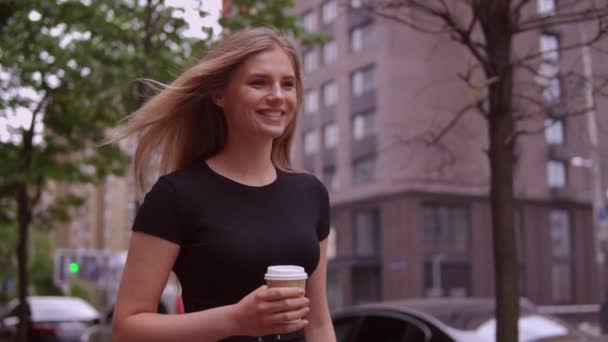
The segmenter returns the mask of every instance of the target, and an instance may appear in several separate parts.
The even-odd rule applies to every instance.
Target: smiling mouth
[[[257,111],[256,113],[262,116],[267,117],[273,119],[277,119],[281,118],[284,114],[284,112],[282,111],[268,111],[264,110],[266,111]]]

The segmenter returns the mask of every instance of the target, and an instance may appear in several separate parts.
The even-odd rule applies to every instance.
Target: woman
[[[323,342],[336,340],[328,309],[326,295],[326,253],[329,228],[329,203],[327,191],[314,176],[293,171],[290,166],[290,150],[303,91],[297,52],[289,41],[270,28],[255,28],[234,33],[211,50],[202,61],[188,70],[133,114],[119,132],[119,138],[137,135],[140,140],[134,158],[135,181],[140,194],[145,187],[148,167],[154,156],[160,157],[161,176],[146,196],[135,219],[128,255],[120,286],[113,323],[114,341],[296,341]],[[301,265],[309,275],[305,292],[294,288],[267,288],[264,284],[265,267],[278,264]],[[185,315],[159,315],[154,312],[171,269],[175,272],[181,282]]]

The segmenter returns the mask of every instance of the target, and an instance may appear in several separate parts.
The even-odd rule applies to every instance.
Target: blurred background
[[[262,1],[112,0],[0,0],[0,277],[1,331],[14,330],[18,295],[80,297],[97,311],[98,317],[87,317],[87,324],[102,324],[110,318],[130,236],[131,224],[139,206],[128,166],[136,141],[100,146],[105,134],[155,92],[136,80],[148,78],[167,83],[203,55],[222,35],[243,27],[272,25],[290,34],[301,52],[305,94],[292,153],[294,166],[317,175],[331,192],[328,287],[330,309],[346,323],[343,340],[355,341],[353,329],[364,331],[364,323],[347,319],[352,308],[373,309],[373,304],[423,311],[454,328],[457,324],[439,316],[453,304],[455,314],[471,306],[494,317],[494,297],[503,290],[520,303],[520,315],[531,313],[555,318],[572,329],[598,338],[606,321],[607,280],[608,190],[608,91],[606,1],[542,0],[495,1],[495,7],[476,1],[266,0]],[[178,280],[170,278],[158,310],[171,314],[180,310]],[[459,330],[486,329],[484,342],[493,338],[492,328],[472,324]],[[553,331],[539,322],[536,330]],[[468,334],[460,340],[475,341]]]

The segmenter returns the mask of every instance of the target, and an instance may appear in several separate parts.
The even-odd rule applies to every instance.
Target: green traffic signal
[[[71,273],[77,273],[79,272],[80,266],[77,262],[71,262],[69,265],[69,269]]]

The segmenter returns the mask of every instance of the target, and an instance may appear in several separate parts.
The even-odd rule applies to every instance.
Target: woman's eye
[[[283,87],[287,88],[291,88],[295,87],[295,84],[292,82],[288,82],[286,83],[285,84],[284,82]]]
[[[260,86],[265,84],[265,81],[263,80],[255,80],[250,83],[255,86]]]

